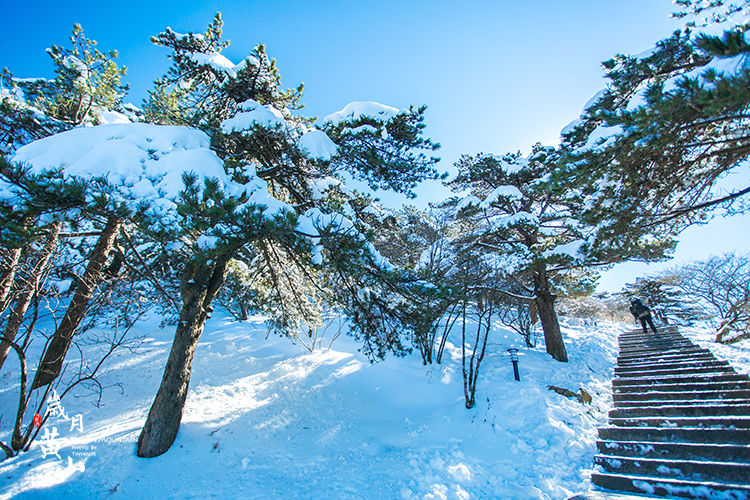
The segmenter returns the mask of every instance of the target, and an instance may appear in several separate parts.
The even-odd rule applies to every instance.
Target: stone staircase
[[[614,408],[609,414],[609,427],[599,428],[598,453],[595,457],[598,471],[591,474],[592,482],[601,488],[634,494],[707,499],[750,499],[750,381],[747,375],[738,374],[727,362],[718,360],[707,350],[696,345],[678,333],[675,327],[661,327],[658,334],[643,334],[641,330],[623,333],[619,339],[620,353],[612,384]],[[607,493],[601,492],[600,497],[605,498]]]

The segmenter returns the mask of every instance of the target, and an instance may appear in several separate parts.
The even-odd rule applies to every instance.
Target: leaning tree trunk
[[[138,440],[137,456],[142,457],[154,457],[165,453],[175,441],[179,428],[186,400],[190,379],[193,356],[206,322],[212,310],[211,303],[223,284],[229,259],[225,258],[215,261],[212,265],[193,263],[188,265],[181,279],[181,293],[183,305],[175,336],[160,386]]]
[[[16,271],[17,271],[22,251],[22,245],[17,248],[6,248],[0,249],[0,313],[3,312],[8,304],[10,294]],[[31,217],[25,216],[22,222],[22,226],[25,227],[31,223]]]
[[[63,362],[74,335],[84,316],[92,295],[101,278],[103,268],[110,253],[114,246],[122,221],[114,215],[110,215],[105,226],[89,256],[88,265],[83,275],[77,284],[76,291],[59,326],[55,331],[37,371],[31,390],[48,385],[56,379],[62,368]]]
[[[34,295],[37,291],[37,288],[58,240],[58,236],[61,228],[61,222],[57,221],[52,224],[48,229],[44,244],[36,263],[30,271],[23,289],[19,295],[9,317],[4,333],[5,340],[0,343],[0,369],[1,369],[11,348],[11,344],[7,341],[14,341],[20,328],[29,305]]]
[[[566,349],[563,341],[557,316],[554,306],[556,296],[550,292],[550,288],[545,268],[536,272],[535,279],[536,298],[535,301],[539,318],[542,325],[547,353],[551,355],[554,359],[563,362],[567,362],[568,360]]]

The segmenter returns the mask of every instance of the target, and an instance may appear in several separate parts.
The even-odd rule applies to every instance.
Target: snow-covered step
[[[750,416],[750,405],[714,405],[692,404],[693,405],[673,406],[651,406],[636,408],[617,408],[609,411],[609,418],[614,419],[645,417],[657,417],[661,416],[670,417],[710,417],[714,416],[718,417],[735,416]]]
[[[671,391],[684,391],[688,387],[692,390],[702,391],[711,390],[717,391],[750,389],[750,383],[743,381],[738,381],[734,382],[696,382],[680,384],[644,384],[638,385],[634,384],[628,385],[613,385],[613,389],[615,393],[635,392],[643,392],[660,391],[664,392]]]
[[[649,330],[644,333],[642,329],[638,328],[631,330],[625,332],[621,334],[620,338],[640,337],[655,336],[672,334],[679,333],[678,328],[675,326],[664,325],[658,328],[657,334]]]
[[[696,346],[687,346],[685,347],[673,347],[655,350],[643,350],[621,351],[618,357],[618,362],[651,358],[656,358],[669,355],[685,355],[709,352],[703,348]]]
[[[675,442],[708,443],[729,444],[750,445],[750,433],[745,429],[707,429],[683,427],[679,428],[645,427],[624,427],[605,427],[599,429],[599,438],[608,440],[621,441],[642,441]]]
[[[652,459],[648,458],[602,455],[596,455],[593,461],[607,472],[634,475],[640,475],[691,480],[696,481],[727,482],[740,484],[750,477],[750,464],[726,462],[670,459]]]
[[[659,393],[670,394],[677,393],[681,394],[694,392],[701,394],[711,392],[720,394],[727,393],[733,394],[739,391],[748,391],[750,388],[747,383],[737,382],[709,382],[705,383],[666,384],[654,385],[636,385],[614,386],[614,395],[631,394],[640,394]],[[716,397],[721,400],[721,395]],[[682,397],[677,398],[682,400]]]
[[[654,377],[661,377],[667,375],[707,374],[727,374],[736,373],[730,366],[722,365],[724,366],[706,367],[691,367],[683,368],[661,369],[655,369],[627,372],[622,372],[618,376],[622,378],[627,377],[632,377],[641,378],[649,376]]]
[[[692,357],[702,354],[708,354],[710,352],[700,347],[687,347],[683,349],[656,350],[649,352],[643,351],[621,352],[617,359],[618,364],[631,363],[636,363],[646,361],[652,361],[669,357],[678,358]]]
[[[678,354],[664,355],[660,355],[649,357],[642,357],[635,359],[618,360],[618,366],[629,366],[647,363],[664,362],[671,362],[693,360],[713,360],[718,359],[709,352],[707,351],[703,353]]]
[[[662,342],[666,340],[683,341],[687,341],[691,340],[677,333],[669,332],[664,332],[656,334],[650,333],[645,337],[642,332],[638,335],[623,337],[622,335],[618,340],[618,344],[639,343]]]
[[[701,443],[630,441],[597,440],[597,451],[602,454],[650,458],[660,458],[694,460],[704,460],[750,464],[750,446],[732,444],[716,443],[711,444]]]
[[[589,491],[591,492],[582,493],[568,498],[567,500],[640,500],[657,498],[651,495],[646,495],[606,491],[608,492],[600,491]]]
[[[619,346],[621,350],[634,349],[651,349],[664,346],[694,346],[695,344],[690,340],[680,337],[675,337],[673,338],[663,338],[638,341],[639,340],[619,342],[618,346]]]
[[[649,338],[640,338],[620,339],[618,343],[619,346],[624,347],[634,345],[650,345],[659,344],[667,342],[677,342],[692,343],[692,341],[682,336],[669,334],[661,336]]]
[[[722,429],[750,429],[750,416],[733,416],[691,417],[680,417],[676,416],[612,418],[609,419],[609,424],[614,426],[635,427],[663,427],[667,428],[684,427],[699,428]]]
[[[690,387],[685,387],[685,391],[654,391],[642,393],[631,392],[613,393],[613,399],[615,402],[620,401],[655,401],[678,400],[691,400],[695,401],[706,400],[725,400],[750,399],[750,390],[746,389],[719,391],[698,391],[690,390]]]
[[[671,400],[653,401],[649,400],[633,401],[615,401],[615,408],[620,409],[631,408],[662,406],[727,406],[732,405],[745,406],[750,405],[750,399],[725,399],[703,400],[697,401],[690,399],[686,400]]]
[[[704,482],[644,476],[631,476],[622,474],[600,473],[594,472],[591,477],[594,484],[608,489],[663,496],[699,499],[716,499],[739,500],[750,498],[750,487],[740,484]]]
[[[717,382],[725,382],[748,383],[750,379],[747,375],[734,373],[729,373],[725,374],[693,374],[683,375],[665,376],[657,378],[649,377],[637,378],[633,377],[621,378],[615,378],[612,382],[613,387],[618,387],[634,385],[650,385],[657,386],[661,385],[702,383]]]
[[[629,365],[619,366],[615,368],[615,375],[622,373],[628,373],[640,371],[649,370],[653,368],[657,368],[661,370],[672,369],[700,367],[725,367],[730,366],[728,362],[714,359],[704,360],[700,359],[694,360],[690,360],[646,362],[633,365]]]

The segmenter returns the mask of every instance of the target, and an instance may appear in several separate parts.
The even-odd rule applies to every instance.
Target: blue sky
[[[0,47],[0,66],[8,66],[17,77],[51,76],[52,65],[44,49],[54,43],[64,45],[74,22],[82,24],[88,36],[99,41],[100,49],[119,49],[121,63],[128,67],[129,100],[139,106],[153,80],[167,69],[166,51],[149,43],[149,37],[169,26],[179,32],[202,31],[217,11],[221,11],[225,22],[225,36],[233,44],[222,53],[237,63],[256,43],[264,43],[270,55],[277,59],[286,86],[305,82],[306,114],[321,117],[355,100],[372,100],[398,107],[427,104],[427,134],[441,145],[442,168],[448,170],[461,153],[527,151],[536,142],[556,144],[561,128],[578,116],[584,103],[604,85],[600,62],[617,53],[639,53],[680,26],[669,15],[673,7],[671,0],[556,0],[447,2],[442,0],[357,2],[353,1],[153,1],[105,2],[61,1],[5,2],[0,28],[6,40]],[[750,250],[750,218],[746,216],[688,230],[678,251],[677,259],[688,260],[733,249]],[[601,288],[615,290],[645,270],[641,264],[624,264],[607,273]],[[435,183],[422,187],[417,205],[444,198],[446,191]]]

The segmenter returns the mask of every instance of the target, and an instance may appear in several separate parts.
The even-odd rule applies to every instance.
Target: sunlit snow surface
[[[585,326],[578,320],[562,320],[570,363],[555,363],[541,347],[526,349],[520,337],[496,325],[481,372],[475,409],[464,409],[460,357],[456,327],[442,365],[423,367],[418,354],[370,365],[351,338],[342,336],[327,348],[340,326],[336,323],[324,333],[323,348],[310,352],[282,338],[267,335],[260,319],[236,323],[217,313],[208,324],[197,350],[188,400],[177,441],[165,455],[147,460],[135,457],[135,442],[157,389],[173,335],[172,328],[159,329],[159,317],[140,324],[136,334],[147,335],[146,343],[134,354],[120,352],[100,379],[106,389],[99,409],[87,398],[66,397],[63,402],[68,415],[83,414],[84,432],[69,432],[67,423],[53,420],[63,438],[59,456],[43,458],[38,443],[29,452],[0,464],[0,498],[330,498],[464,499],[469,498],[560,499],[590,488],[589,475],[595,450],[596,428],[604,424],[611,404],[610,386],[618,333],[632,325],[608,324]],[[3,410],[16,407],[18,366],[9,362],[0,376],[0,404]],[[585,406],[547,390],[549,384],[577,391],[582,386],[594,396],[593,406]],[[521,382],[514,382],[506,348],[519,347]],[[3,419],[3,434],[7,435],[7,418]],[[123,393],[111,385],[122,382]],[[691,330],[691,336],[707,335]]]

